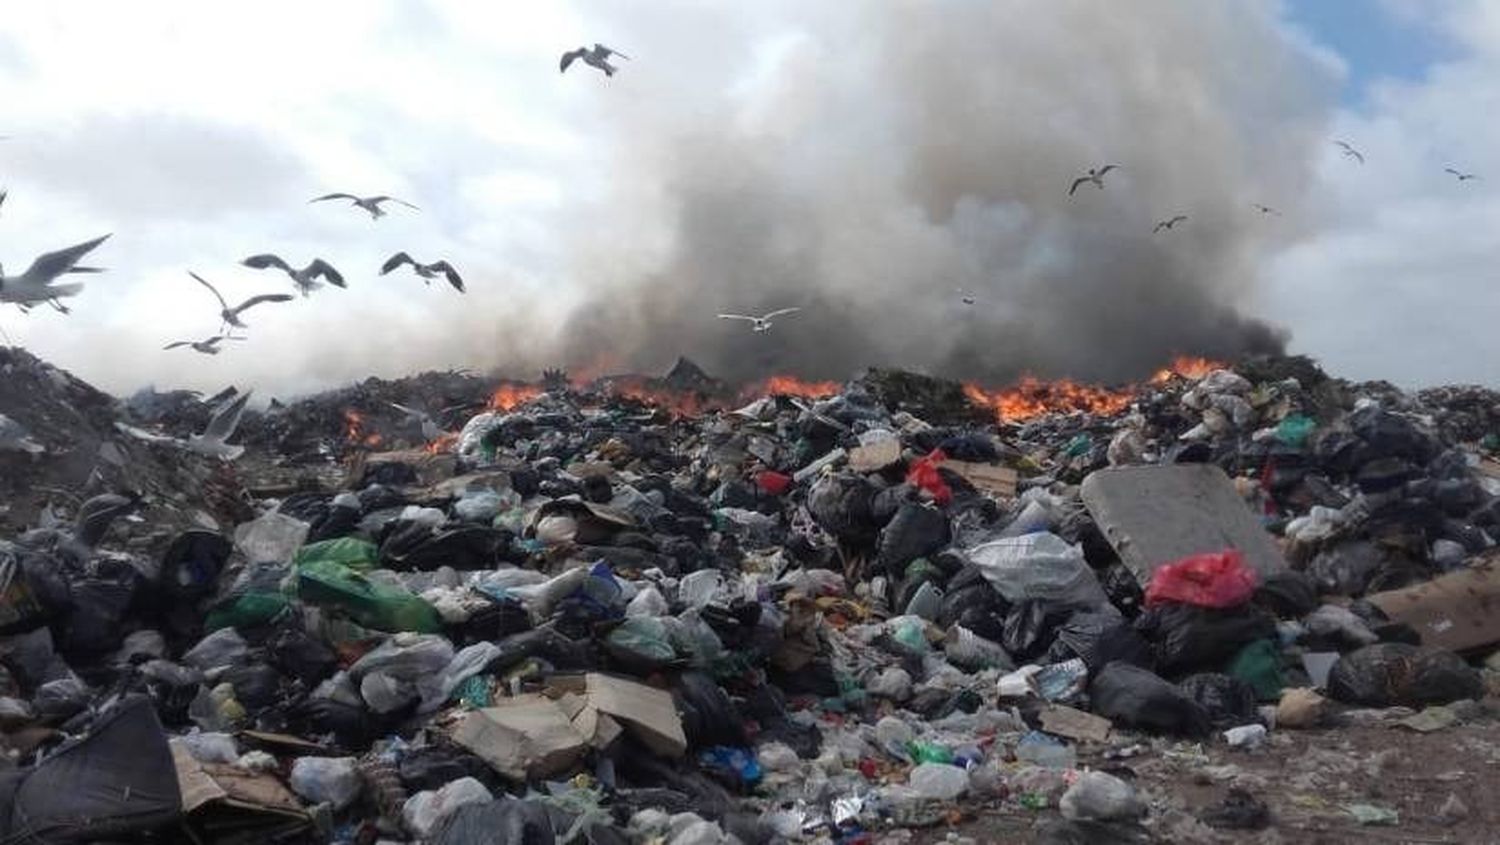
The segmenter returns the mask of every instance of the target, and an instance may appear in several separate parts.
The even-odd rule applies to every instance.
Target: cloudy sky
[[[1040,368],[1091,375],[1090,359],[1117,358],[1156,307],[1176,323],[1229,308],[1287,331],[1291,350],[1316,356],[1337,375],[1411,383],[1500,382],[1500,235],[1500,3],[1495,0],[1227,0],[1223,3],[996,0],[991,4],[853,2],[833,8],[779,0],[734,5],[668,0],[499,4],[449,0],[332,0],[229,5],[167,0],[144,4],[58,0],[11,8],[0,22],[0,183],[11,192],[0,213],[0,262],[17,274],[39,253],[113,232],[89,261],[108,268],[62,313],[0,309],[3,336],[115,392],[150,384],[216,389],[229,381],[284,393],[427,368],[533,366],[578,353],[655,366],[667,347],[723,365],[746,361],[738,334],[719,345],[715,310],[777,305],[797,289],[830,306],[784,336],[808,361],[840,310],[883,331],[845,344],[818,375],[873,355],[989,372],[974,344],[933,353],[954,286],[993,291],[1010,313],[971,337],[1007,334],[995,354],[1050,344]],[[345,272],[351,287],[249,312],[250,339],[214,359],[160,346],[215,333],[217,304],[185,274],[192,268],[233,298],[291,289],[286,276],[237,266],[238,259],[266,250],[300,264],[321,255]],[[395,249],[459,266],[469,294],[376,269]],[[1052,197],[1052,186],[1094,162],[1125,156],[1109,199]],[[611,81],[583,66],[558,74],[559,52],[598,39],[632,55]],[[395,194],[419,205],[376,221],[341,204],[306,201],[328,191]],[[1164,247],[1146,234],[1180,199],[1192,219]],[[1080,38],[1099,63],[1054,91]],[[1098,293],[1114,272],[1129,279],[1130,314]],[[1106,231],[1107,214],[1145,215],[1145,235]],[[904,312],[919,276],[922,324],[880,321]],[[1341,156],[1331,139],[1347,138],[1367,156],[1364,167]],[[1202,327],[1182,332],[1172,347],[1211,344]],[[1253,201],[1284,209],[1274,220],[1246,210]],[[1132,277],[1160,272],[1175,281],[1163,288]],[[1459,184],[1446,165],[1486,177]],[[629,313],[638,300],[669,319]],[[1010,87],[1035,86],[1048,96],[1023,97]],[[764,277],[793,267],[796,283]],[[1024,333],[1028,313],[1047,335]],[[782,265],[781,252],[816,253]],[[1023,175],[989,178],[988,166]]]

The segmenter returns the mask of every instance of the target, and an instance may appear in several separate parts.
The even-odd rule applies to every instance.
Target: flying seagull
[[[4,202],[8,196],[8,190],[0,189],[0,206],[3,206]]]
[[[962,287],[953,289],[960,295],[960,299],[963,304],[968,306],[972,306],[976,304],[977,298],[971,293],[966,292]]]
[[[163,347],[163,351],[185,347],[189,347],[195,351],[207,355],[217,355],[221,351],[218,346],[221,341],[228,340],[243,340],[244,338],[228,335],[217,335],[202,341],[176,341]]]
[[[391,406],[405,415],[409,421],[419,424],[421,429],[422,436],[429,441],[436,439],[446,432],[433,420],[432,416],[425,411],[410,407],[390,401]]]
[[[1365,162],[1364,156],[1347,142],[1342,140],[1335,140],[1334,143],[1341,148],[1345,157],[1357,159],[1362,166]]]
[[[631,58],[599,43],[595,43],[592,49],[584,47],[562,54],[559,71],[565,72],[573,61],[581,58],[585,63],[602,71],[611,78],[618,69],[609,63],[608,59],[612,56],[618,56],[627,60]]]
[[[69,273],[89,273],[102,272],[102,268],[76,266],[78,261],[110,236],[109,234],[87,242],[39,256],[21,276],[6,276],[0,267],[0,302],[17,304],[25,310],[40,302],[46,302],[62,313],[70,313],[68,309],[57,301],[59,297],[74,296],[83,289],[82,283],[53,284],[59,276]]]
[[[1170,230],[1178,223],[1187,221],[1189,218],[1185,215],[1177,215],[1169,219],[1158,222],[1153,229],[1153,235],[1164,230]]]
[[[188,271],[190,276],[212,292],[221,304],[222,309],[220,314],[223,325],[241,328],[249,328],[246,324],[239,319],[239,315],[244,311],[259,304],[269,302],[286,302],[295,299],[291,294],[263,294],[252,297],[232,308],[228,304],[214,286],[193,271]]]
[[[746,321],[752,323],[752,331],[758,333],[769,331],[772,327],[772,320],[778,317],[792,314],[801,311],[800,306],[772,311],[760,317],[734,314],[718,314],[718,319]]]
[[[1112,169],[1118,169],[1118,165],[1108,164],[1098,169],[1089,168],[1085,175],[1074,180],[1069,191],[1069,196],[1072,196],[1078,187],[1084,183],[1091,182],[1097,186],[1101,191],[1104,187],[1103,176]]]
[[[1266,215],[1282,216],[1278,210],[1262,204],[1252,203],[1252,207],[1259,211],[1261,214]]]
[[[417,206],[395,197],[384,195],[361,197],[346,193],[339,192],[329,194],[312,199],[309,203],[335,199],[348,199],[356,206],[368,212],[374,220],[386,215],[381,207],[381,203],[392,201],[399,203],[415,210],[420,210]]]
[[[340,288],[347,288],[345,281],[338,271],[321,258],[315,258],[303,269],[294,269],[279,257],[273,254],[260,254],[245,258],[241,264],[256,269],[276,268],[283,270],[291,277],[300,293],[305,297],[322,285],[318,280],[319,275],[324,277],[328,283]]]
[[[246,391],[218,406],[214,411],[203,433],[199,435],[190,435],[186,443],[188,449],[202,455],[232,461],[244,453],[244,447],[239,445],[231,445],[226,442],[234,434],[253,391]]]
[[[0,414],[0,451],[22,451],[34,454],[45,452],[45,447],[33,439],[30,432],[20,423],[3,414]]]
[[[380,274],[385,275],[405,264],[409,264],[417,274],[424,279],[424,283],[430,284],[430,280],[441,274],[446,277],[449,284],[462,294],[465,290],[464,283],[455,269],[445,260],[427,264],[421,264],[410,257],[406,252],[402,251],[391,256],[382,266]]]
[[[1451,167],[1444,167],[1445,172],[1452,174],[1461,182],[1480,178],[1477,174],[1460,172],[1460,171]]]

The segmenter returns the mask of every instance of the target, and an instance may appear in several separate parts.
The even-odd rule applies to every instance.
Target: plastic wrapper
[[[1009,601],[1042,600],[1085,607],[1096,607],[1106,604],[1108,600],[1079,548],[1050,533],[1036,533],[1012,538],[1004,538],[984,543],[967,550],[966,555],[980,570],[991,585]]]

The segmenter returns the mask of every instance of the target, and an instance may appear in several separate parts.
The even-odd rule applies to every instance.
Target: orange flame
[[[436,438],[427,443],[423,448],[425,452],[436,455],[451,451],[458,440],[459,436],[458,432],[444,432]]]
[[[607,392],[666,410],[676,417],[697,417],[718,406],[707,397],[695,393],[674,391],[649,384],[645,379],[633,378],[618,378],[610,381],[606,388]]]
[[[544,392],[541,386],[513,383],[501,384],[490,397],[489,408],[508,412],[532,400]]]
[[[1136,393],[1131,389],[1115,389],[1083,384],[1067,379],[1044,381],[1026,376],[1013,386],[999,390],[988,390],[972,383],[964,384],[965,395],[975,404],[992,409],[999,420],[1009,422],[1024,421],[1044,414],[1082,412],[1105,415],[1118,413],[1129,406]]]
[[[343,414],[345,422],[345,438],[347,443],[358,446],[373,447],[380,445],[383,439],[379,433],[365,431],[365,416],[352,409],[344,409]]]
[[[822,398],[840,393],[841,385],[835,382],[827,381],[809,382],[790,375],[774,375],[762,381],[752,385],[741,392],[741,399],[749,399],[762,396],[792,396],[806,398]]]
[[[1157,371],[1152,377],[1151,382],[1157,384],[1168,382],[1177,377],[1193,380],[1201,379],[1216,370],[1226,368],[1224,363],[1201,357],[1191,356],[1178,356],[1166,367]]]

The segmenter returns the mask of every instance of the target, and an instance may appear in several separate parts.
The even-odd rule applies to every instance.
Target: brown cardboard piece
[[[1424,644],[1461,652],[1500,642],[1500,554],[1492,554],[1471,568],[1456,571],[1424,583],[1367,596],[1368,600],[1385,612],[1393,621],[1406,623],[1419,633]]]
[[[545,696],[533,694],[498,700],[495,706],[468,713],[451,734],[455,742],[474,753],[503,775],[517,781],[556,775],[565,772],[581,759],[589,745],[589,740],[579,732],[557,702]]]
[[[1108,739],[1113,723],[1108,719],[1066,706],[1053,704],[1042,709],[1039,715],[1043,731],[1070,739],[1104,742]]]
[[[203,839],[218,842],[247,842],[274,841],[294,832],[311,826],[311,820],[296,797],[272,773],[248,771],[231,765],[199,763],[180,740],[172,739],[169,743],[177,776],[184,814],[190,827]]]
[[[669,757],[680,757],[686,752],[687,742],[675,704],[669,692],[632,681],[598,673],[588,673],[583,675],[556,676],[549,682],[554,691],[576,695],[586,700],[588,708],[610,718],[658,755]]]
[[[943,462],[940,466],[959,474],[979,491],[1003,498],[1015,497],[1019,478],[1019,472],[1011,467],[993,464],[959,461],[951,459]]]

